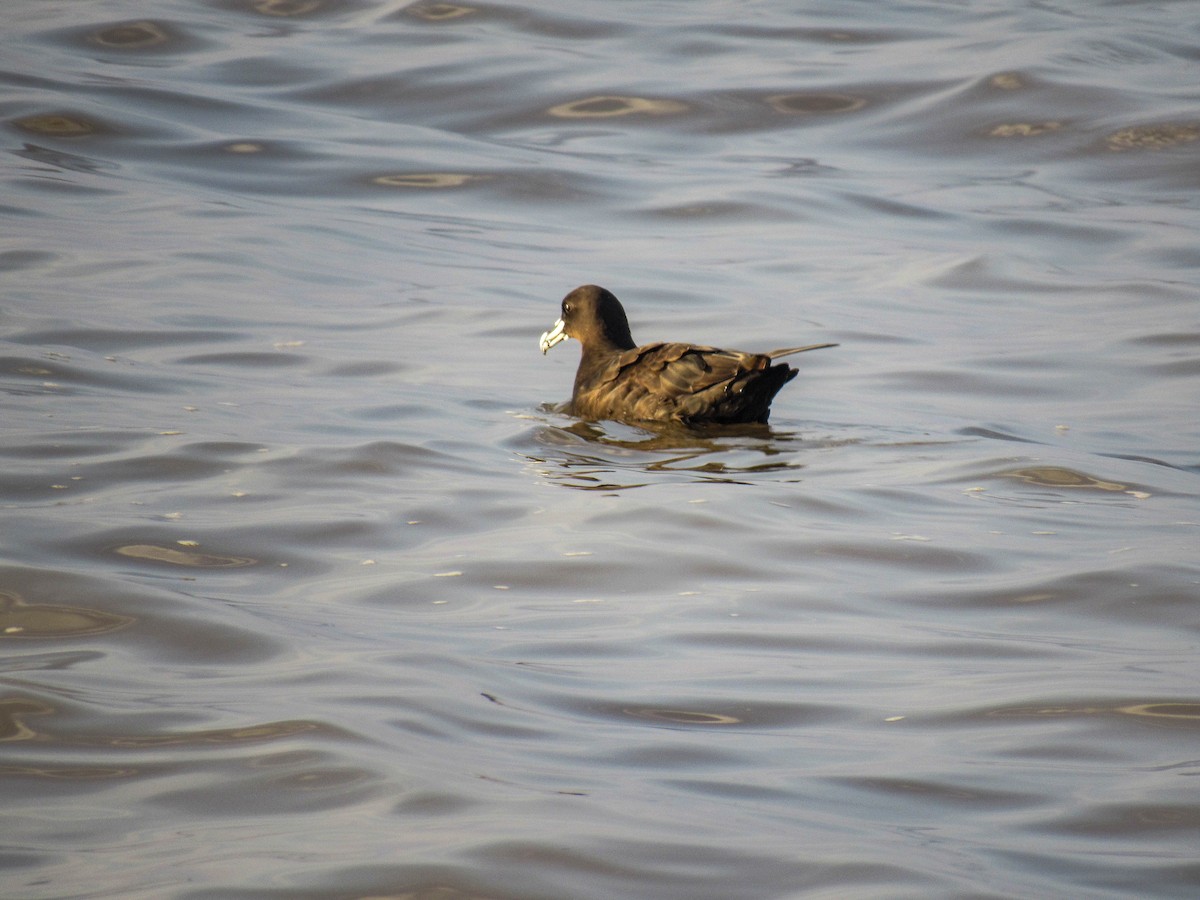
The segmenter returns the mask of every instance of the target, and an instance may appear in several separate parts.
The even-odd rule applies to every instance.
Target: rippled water
[[[1,895],[16,898],[534,898],[1194,897],[1200,889],[1200,456],[1200,99],[1196,87],[1200,22],[1191,3],[463,3],[267,0],[72,3],[13,0],[0,39],[3,198],[0,202],[0,528]],[[601,282],[625,300],[637,339],[687,339],[745,349],[834,340],[777,399],[769,434],[665,435],[564,416],[578,345],[536,351],[564,293],[581,282]]]

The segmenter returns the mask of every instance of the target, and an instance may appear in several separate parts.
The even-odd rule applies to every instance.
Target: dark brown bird
[[[837,345],[828,343],[781,349],[760,354],[726,350],[684,343],[652,343],[638,347],[632,338],[625,311],[613,293],[596,285],[583,285],[568,293],[562,302],[560,319],[539,340],[543,354],[569,336],[581,342],[582,353],[574,384],[570,413],[588,420],[614,419],[629,422],[675,422],[690,426],[768,422],[773,396],[798,373],[796,369],[774,360],[795,353]]]

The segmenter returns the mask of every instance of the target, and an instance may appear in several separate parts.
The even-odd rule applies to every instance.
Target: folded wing
[[[688,424],[767,422],[771,401],[780,388],[797,374],[786,364],[772,364],[774,354],[786,355],[824,345],[788,349],[763,355],[681,343],[655,343],[628,350],[609,360],[601,370],[584,376],[575,393],[575,414],[587,418],[630,418],[648,420],[673,420]]]

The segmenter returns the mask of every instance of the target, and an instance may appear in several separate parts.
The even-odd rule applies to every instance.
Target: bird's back
[[[785,363],[773,363],[772,355],[740,352],[683,343],[655,343],[581,363],[573,395],[573,414],[590,419],[619,419],[629,421],[676,421],[690,425],[751,423],[767,423],[771,402],[778,391],[798,373]]]

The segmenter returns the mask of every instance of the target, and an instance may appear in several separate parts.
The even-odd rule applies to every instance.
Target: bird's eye
[[[563,314],[566,315],[570,314],[572,311],[572,305],[568,302],[564,302],[562,309]]]

